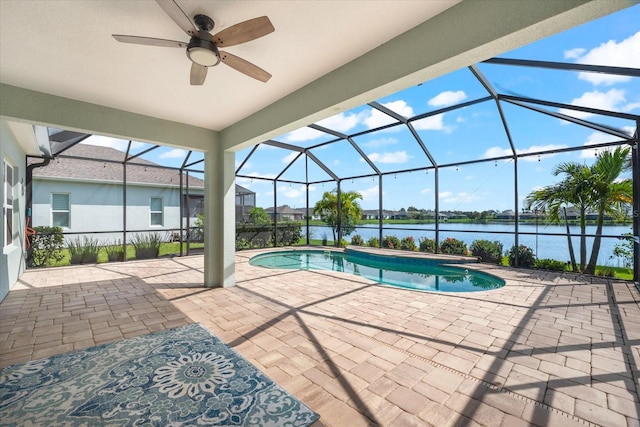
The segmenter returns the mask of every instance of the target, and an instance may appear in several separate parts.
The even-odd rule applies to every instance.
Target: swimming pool
[[[465,292],[480,291],[500,288],[505,284],[504,280],[488,274],[443,264],[441,260],[372,254],[347,250],[346,253],[335,251],[309,250],[288,250],[267,253],[258,255],[250,259],[249,263],[254,266],[283,269],[324,270],[330,270],[348,273],[361,276],[379,283],[409,289],[427,291],[454,292]]]

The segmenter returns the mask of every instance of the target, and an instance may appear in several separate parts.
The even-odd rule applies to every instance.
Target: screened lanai
[[[386,234],[433,239],[436,243],[453,236],[468,243],[483,238],[500,241],[505,248],[522,244],[532,247],[538,257],[568,261],[568,233],[577,247],[582,236],[591,244],[595,235],[596,211],[587,212],[590,225],[583,234],[577,227],[569,231],[561,224],[551,224],[544,212],[531,209],[526,199],[533,191],[558,181],[554,168],[569,161],[592,166],[601,152],[629,148],[629,167],[619,179],[632,178],[635,194],[619,219],[608,216],[605,228],[599,232],[603,239],[598,265],[621,265],[613,253],[621,241],[633,242],[633,259],[638,260],[638,190],[640,177],[637,154],[639,115],[640,72],[631,58],[638,34],[618,40],[619,62],[586,64],[578,57],[567,61],[567,34],[561,34],[461,69],[252,146],[236,153],[236,179],[251,199],[251,204],[274,212],[285,206],[299,213],[304,238],[295,244],[309,244],[332,232],[313,215],[313,208],[325,192],[358,192],[364,219],[348,234],[338,225],[335,241],[348,240],[355,234],[382,240]],[[123,157],[115,162],[122,165],[125,179],[127,165],[136,166],[139,159],[156,160],[153,167],[177,170],[182,193],[188,195],[189,183],[183,180],[183,172],[203,177],[203,153],[129,141],[120,141]],[[71,157],[64,152],[89,136],[71,132],[52,131],[53,157]],[[607,17],[568,31],[579,34],[593,26],[606,27]],[[248,208],[239,218],[236,208],[236,222],[245,222]],[[181,199],[182,209],[189,209],[189,197]],[[571,210],[563,214],[576,221],[577,213]],[[274,220],[274,234],[285,224]],[[282,244],[277,237],[269,243],[274,246]],[[637,282],[638,262],[632,264]],[[555,52],[544,47],[556,43]],[[190,229],[188,219],[180,228]],[[389,219],[409,220],[397,224]],[[564,51],[565,59],[555,60]]]
[[[379,172],[369,165],[347,140],[341,140],[351,153],[353,173],[333,172],[342,189],[361,183],[367,211],[408,211],[410,207],[435,215],[437,202],[438,218],[470,211],[448,203],[480,197],[478,191],[462,191],[455,184],[478,180],[465,172],[491,163],[464,163],[478,159],[495,159],[493,168],[511,170],[512,178],[499,180],[506,188],[498,193],[509,200],[486,208],[506,215],[518,213],[530,188],[524,187],[526,161],[537,157],[516,157],[521,143],[526,151],[532,148],[517,138],[511,122],[508,139],[503,129],[491,152],[460,154],[451,158],[438,154],[430,140],[454,137],[463,123],[450,123],[452,104],[477,100],[491,95],[471,72],[475,89],[446,89],[426,96],[422,104],[407,103],[411,110],[389,104],[397,90],[428,88],[429,83],[450,73],[469,73],[468,66],[495,56],[637,68],[608,60],[592,62],[587,53],[608,40],[633,42],[634,25],[614,26],[608,39],[596,40],[583,24],[618,13],[638,14],[634,1],[618,0],[612,2],[564,0],[540,5],[535,2],[406,2],[402,8],[391,2],[374,8],[365,3],[348,3],[327,7],[325,2],[288,3],[264,2],[251,11],[243,2],[200,4],[177,1],[189,16],[205,11],[225,26],[262,14],[272,19],[276,32],[233,50],[263,67],[274,77],[266,84],[252,81],[228,67],[219,67],[203,87],[189,87],[183,52],[132,48],[115,42],[112,34],[132,32],[143,19],[149,27],[143,35],[176,38],[185,36],[156,2],[133,2],[122,8],[111,2],[38,2],[36,8],[15,0],[4,4],[2,17],[2,118],[8,125],[29,124],[203,152],[209,171],[205,173],[208,197],[210,253],[206,254],[205,286],[233,285],[234,257],[230,242],[234,233],[233,194],[227,194],[236,170],[256,143],[262,152],[265,140],[295,143],[286,133],[315,123],[352,137]],[[278,165],[279,172],[254,169],[256,157],[237,172],[239,185],[249,176],[246,188],[256,193],[256,206],[288,205],[293,209],[307,208],[306,192],[313,206],[315,190],[337,187],[336,179],[323,170],[308,179],[293,166],[279,178],[292,181],[274,188],[273,181],[260,189],[257,177],[275,177],[285,168],[281,157],[274,162],[260,162],[260,167]],[[409,119],[428,151],[415,144],[405,149],[385,149],[381,144],[395,145],[399,136],[411,134],[408,125],[390,125],[381,141],[365,141],[369,136],[357,133],[378,128],[377,114],[365,114],[373,101]],[[634,114],[633,91],[593,82],[578,95],[554,100],[571,106],[585,93],[602,92],[609,103],[595,108]],[[500,107],[507,121],[515,105],[504,105],[504,95],[538,99],[553,98],[513,87],[513,82],[497,84],[488,68],[500,65],[480,63],[477,67],[502,96]],[[521,55],[513,48],[530,49],[527,44],[568,29],[581,31],[580,43],[555,49],[539,48]],[[427,176],[434,184],[417,186],[412,203],[391,200],[388,195],[408,193],[396,190],[413,176]],[[329,125],[322,120],[339,112],[349,120],[361,104],[360,129]],[[17,153],[3,152],[9,162],[20,163],[25,155],[37,155],[37,147],[24,142]],[[325,159],[320,147],[311,151],[326,167],[337,168],[339,159]],[[495,99],[468,106],[463,112],[497,104]],[[436,169],[439,198],[423,203],[434,190]],[[507,230],[512,237],[524,238],[528,230]],[[29,26],[35,37],[22,38],[20,29]],[[576,147],[588,140],[588,133],[566,147]],[[376,176],[382,177],[376,188],[363,186],[369,178],[374,185]],[[18,259],[23,252],[15,244],[10,255]],[[92,25],[98,7],[102,26]],[[51,23],[67,28],[65,32],[51,31]],[[614,57],[633,61],[634,56],[623,53]],[[422,113],[444,112],[417,120]],[[620,142],[622,138],[606,138],[603,143]],[[21,269],[9,275],[13,284]],[[562,129],[583,127],[572,122]],[[21,209],[17,219],[23,219],[27,210]],[[88,33],[96,45],[85,43]],[[391,173],[412,169],[414,174]],[[319,141],[305,141],[306,149]],[[562,92],[556,87],[550,91],[555,95]],[[363,143],[378,144],[376,150]],[[462,90],[465,99],[455,99]],[[49,63],[46,70],[36,64]],[[46,38],[47,45],[35,42]],[[549,156],[540,156],[541,165]]]
[[[498,239],[506,248],[523,244],[533,247],[539,257],[568,261],[567,233],[572,234],[577,248],[581,235],[593,242],[595,227],[588,227],[585,234],[549,224],[544,212],[531,209],[526,199],[529,194],[560,179],[552,173],[558,165],[572,162],[592,166],[601,152],[629,148],[629,168],[621,178],[633,178],[634,198],[617,222],[607,216],[611,225],[602,232],[603,244],[598,263],[604,265],[615,263],[614,249],[621,239],[634,239],[634,259],[638,260],[638,190],[640,186],[637,154],[639,117],[636,97],[640,90],[639,68],[549,61],[532,46],[473,65],[272,139],[238,153],[236,176],[239,182],[258,193],[258,207],[289,205],[306,212],[304,229],[308,243],[331,232],[314,221],[313,207],[327,191],[358,193],[366,217],[374,220],[358,224],[352,234],[377,237],[381,242],[386,234],[434,239],[436,244],[451,235],[470,242],[478,238]],[[611,82],[607,91],[582,92],[580,81]],[[343,239],[341,223],[337,220],[337,242]],[[399,226],[388,219],[415,219]],[[607,96],[618,96],[618,102],[602,102]],[[589,211],[586,217],[594,221],[596,212]]]

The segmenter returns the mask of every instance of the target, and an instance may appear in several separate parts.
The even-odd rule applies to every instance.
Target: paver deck
[[[236,287],[203,289],[203,256],[29,270],[0,305],[0,367],[198,321],[322,416],[317,426],[370,426],[455,425],[466,426],[571,425],[640,426],[639,382],[640,350],[640,295],[632,283],[601,278],[469,264],[507,279],[507,286],[497,290],[469,293],[428,293],[381,286],[363,278],[335,272],[270,270],[248,265],[248,259],[261,251],[240,251],[236,256]]]

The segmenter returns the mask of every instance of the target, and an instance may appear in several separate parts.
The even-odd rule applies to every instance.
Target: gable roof
[[[125,157],[125,153],[114,148],[88,145],[84,144],[76,144],[44,167],[33,169],[33,178],[57,178],[88,181],[106,181],[121,182],[123,178],[123,168],[122,163]],[[133,164],[128,163],[126,169],[127,183],[160,184],[168,186],[179,186],[180,174],[177,169],[169,169],[147,160],[140,158],[134,158]],[[204,180],[189,175],[189,187],[204,188]],[[34,159],[30,159],[28,163],[39,163]],[[186,186],[186,174],[182,175]]]

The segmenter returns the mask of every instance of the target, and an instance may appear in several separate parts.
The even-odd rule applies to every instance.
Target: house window
[[[150,226],[163,226],[163,199],[160,197],[150,197]]]
[[[5,220],[4,225],[4,234],[5,238],[4,245],[7,246],[13,244],[13,226],[14,220],[13,215],[14,205],[14,168],[5,160],[3,163],[4,169],[4,192],[5,196],[3,199],[3,211]]]
[[[51,203],[52,213],[52,226],[57,227],[70,228],[70,212],[69,193],[52,193]]]

